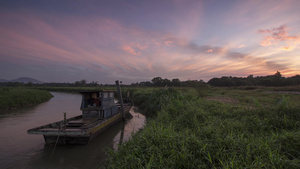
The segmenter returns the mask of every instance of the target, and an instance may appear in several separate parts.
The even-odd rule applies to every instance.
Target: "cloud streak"
[[[300,35],[298,35],[290,36],[287,31],[288,29],[289,28],[285,25],[283,25],[276,28],[271,29],[267,29],[261,30],[263,29],[258,30],[259,35],[260,34],[264,34],[265,35],[263,39],[260,44],[261,45],[266,47],[267,46],[275,46],[282,42],[285,44],[280,44],[280,50],[285,50],[290,51],[297,47],[300,42]],[[285,46],[282,46],[283,45]]]

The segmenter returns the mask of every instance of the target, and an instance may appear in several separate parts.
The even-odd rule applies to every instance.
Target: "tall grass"
[[[52,97],[54,97],[47,91],[34,89],[20,88],[6,88],[2,87],[1,89],[0,87],[0,109],[8,109],[20,107],[28,105],[32,105],[36,104],[41,103],[48,100]]]
[[[152,119],[148,121],[146,127],[139,134],[135,135],[127,142],[119,147],[117,152],[110,150],[106,166],[108,168],[300,168],[300,107],[295,107],[288,103],[288,99],[284,98],[273,106],[263,106],[252,109],[237,107],[193,97],[187,97],[176,90],[170,89],[161,89],[151,93],[145,101],[145,108],[153,114]],[[146,94],[142,97],[146,98]]]

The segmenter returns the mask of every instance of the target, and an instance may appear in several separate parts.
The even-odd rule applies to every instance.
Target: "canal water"
[[[42,135],[31,135],[27,134],[27,130],[38,126],[58,121],[63,119],[63,112],[67,112],[67,118],[79,115],[81,114],[80,108],[81,100],[81,95],[68,93],[52,92],[53,97],[49,101],[36,106],[16,110],[0,111],[0,169],[7,169],[23,168],[30,169],[67,169],[86,169],[103,168],[105,159],[107,157],[106,150],[110,148],[117,150],[119,144],[129,139],[132,133],[134,133],[143,128],[145,121],[145,116],[137,112],[136,108],[132,108],[130,112],[133,117],[114,125],[96,137],[87,145],[76,145],[52,146],[46,146]]]

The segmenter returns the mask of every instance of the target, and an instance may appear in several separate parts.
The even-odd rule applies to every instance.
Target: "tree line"
[[[240,77],[224,76],[220,78],[214,78],[210,79],[207,83],[202,80],[193,80],[181,81],[177,78],[172,79],[170,80],[166,78],[158,77],[154,77],[151,81],[139,82],[128,85],[121,84],[124,86],[145,87],[167,87],[165,86],[174,87],[200,87],[208,85],[220,87],[241,86],[283,86],[296,85],[300,85],[300,75],[296,75],[291,77],[283,77],[278,70],[274,75],[260,76],[254,77],[252,74],[247,77]],[[48,83],[37,84],[31,83],[25,83],[27,84],[16,82],[6,82],[0,83],[0,86],[7,86],[12,87],[23,86],[58,87],[89,87],[110,86],[114,86],[114,84],[99,84],[96,80],[89,83],[85,79],[77,81],[73,83],[54,83],[56,82]]]
[[[168,86],[177,87],[193,87],[206,85],[206,83],[202,80],[193,80],[181,81],[177,78],[172,79],[170,80],[166,78],[156,77],[151,80],[151,81],[132,83],[131,86],[140,86],[157,87],[164,87]]]
[[[264,76],[260,76],[254,77],[253,75],[249,75],[249,76],[244,78],[240,77],[224,76],[220,78],[214,78],[210,79],[207,83],[212,86],[224,87],[237,86],[273,86],[277,87],[279,86],[283,86],[300,85],[300,75],[296,75],[291,77],[283,77],[279,71],[278,71],[273,75]]]
[[[241,86],[283,86],[300,85],[300,75],[296,75],[291,77],[283,77],[279,71],[277,71],[274,75],[260,76],[255,77],[252,75],[250,75],[246,77],[240,77],[224,76],[220,78],[214,78],[210,79],[206,84],[203,80],[196,80],[180,81],[180,80],[176,78],[171,80],[165,78],[157,77],[153,78],[150,83],[150,81],[130,84],[133,86],[153,86],[162,87],[166,86],[183,87],[197,87],[201,86],[208,85],[219,87]]]

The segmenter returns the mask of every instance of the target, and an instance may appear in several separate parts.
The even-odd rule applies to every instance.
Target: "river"
[[[38,126],[58,121],[63,119],[63,112],[67,112],[67,118],[79,115],[81,114],[80,108],[81,100],[81,95],[75,94],[55,92],[50,92],[54,97],[47,102],[34,106],[21,109],[5,111],[0,111],[0,169],[7,169],[23,168],[30,169],[42,169],[46,168],[53,169],[86,169],[103,168],[104,162],[107,156],[106,151],[107,148],[117,149],[119,144],[129,139],[131,134],[143,128],[145,121],[145,116],[137,112],[136,108],[132,108],[130,112],[133,118],[123,121],[112,126],[92,140],[88,145],[83,145],[46,146],[42,135],[31,135],[27,134],[27,130]]]

